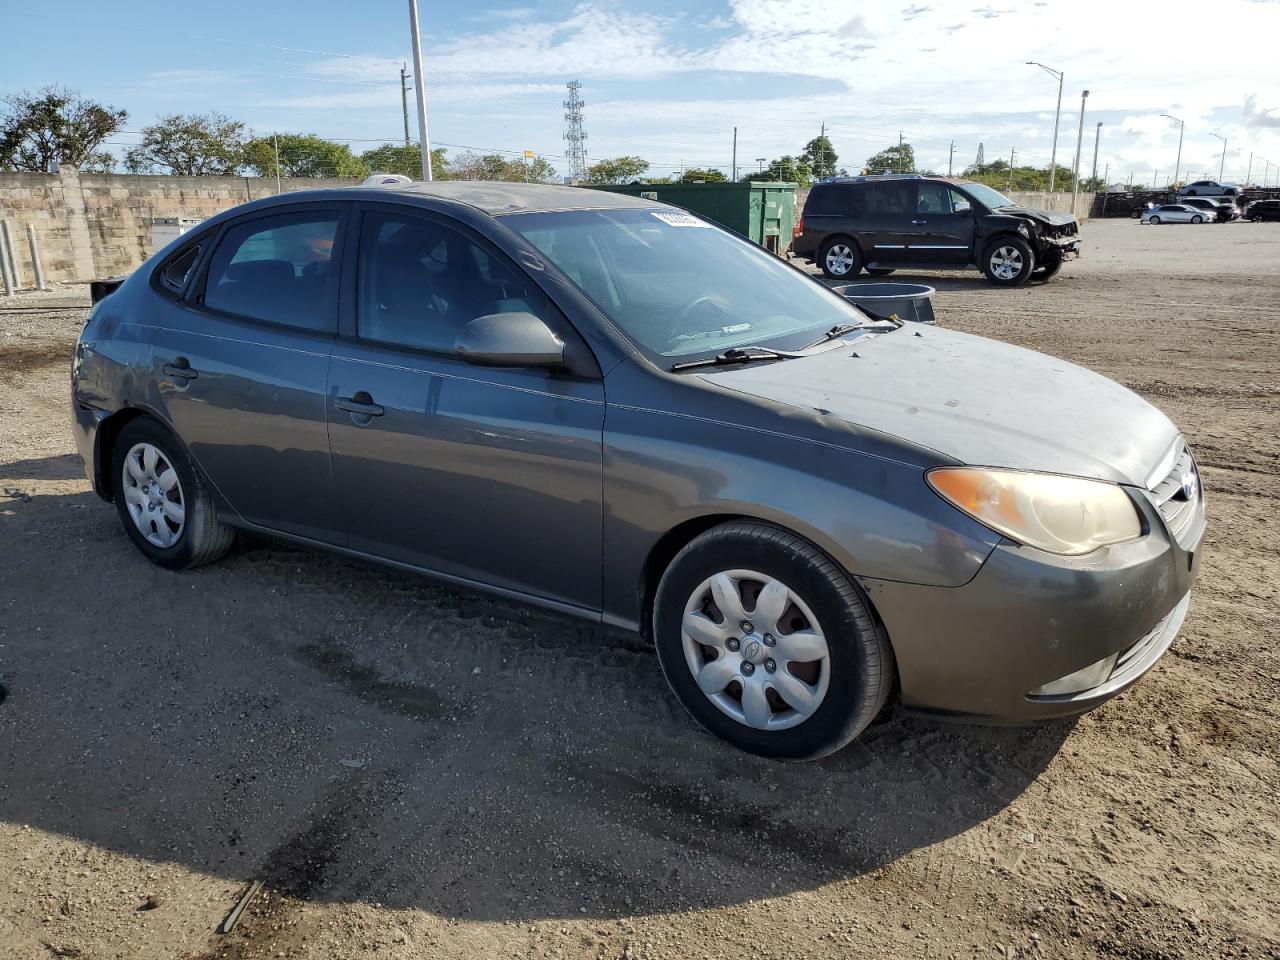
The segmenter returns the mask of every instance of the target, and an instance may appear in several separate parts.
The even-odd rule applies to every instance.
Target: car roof
[[[382,199],[399,195],[409,197],[439,198],[468,204],[492,216],[523,213],[636,208],[648,209],[654,206],[653,201],[608,191],[548,184],[493,181],[433,181],[346,189]]]

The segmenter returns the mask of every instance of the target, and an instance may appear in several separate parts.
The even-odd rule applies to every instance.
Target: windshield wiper
[[[760,346],[746,346],[742,347],[732,347],[713,357],[681,362],[672,365],[670,369],[676,371],[708,366],[738,364],[756,361],[786,359],[803,356],[804,354],[790,351],[782,351]]]
[[[894,317],[881,317],[875,314],[875,321],[871,323],[844,323],[832,327],[817,339],[800,348],[803,351],[860,330],[868,330],[886,332],[900,327],[904,322]],[[884,326],[885,321],[892,326]]]

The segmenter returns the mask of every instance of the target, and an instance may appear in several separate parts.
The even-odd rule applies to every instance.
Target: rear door
[[[328,403],[333,470],[351,548],[468,581],[493,586],[577,609],[599,610],[601,585],[603,385],[599,377],[575,376],[543,368],[481,367],[464,362],[454,354],[454,342],[465,325],[479,316],[524,311],[540,316],[568,342],[578,335],[528,275],[483,238],[449,217],[400,207],[371,204],[359,207],[349,249],[359,248],[346,274],[352,294],[332,357]]]
[[[908,246],[915,238],[919,225],[911,222],[919,218],[915,215],[916,201],[914,182],[905,180],[885,180],[864,185],[867,209],[864,231],[858,236],[867,265],[900,265],[909,263]]]
[[[911,230],[906,253],[906,262],[923,265],[961,266],[969,262],[975,233],[975,215],[968,197],[948,184],[928,181],[915,183],[915,214],[911,219]]]
[[[219,232],[185,299],[174,301],[151,334],[159,406],[217,491],[245,519],[264,528],[338,544],[343,538],[329,458],[325,404],[326,378],[337,318],[338,264],[348,204],[319,203],[269,209],[232,221]]]

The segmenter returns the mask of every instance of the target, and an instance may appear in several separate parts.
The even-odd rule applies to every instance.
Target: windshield
[[[964,183],[962,188],[977,200],[990,209],[995,209],[1002,207],[1014,206],[1012,201],[997,191],[983,184],[977,183]]]
[[[795,349],[836,325],[869,323],[869,318],[848,301],[748,241],[682,211],[657,206],[653,209],[595,210],[503,216],[502,222],[526,238],[565,274],[620,329],[655,359],[717,354],[732,347],[763,344],[779,349]]]

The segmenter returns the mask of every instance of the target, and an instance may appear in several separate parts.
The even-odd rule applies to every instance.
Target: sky
[[[659,175],[692,166],[731,169],[735,125],[739,173],[756,168],[758,159],[794,154],[825,127],[842,164],[852,170],[901,136],[915,147],[918,166],[946,172],[954,143],[954,171],[973,163],[980,142],[988,160],[1016,153],[1016,164],[1048,165],[1059,83],[1029,60],[1065,72],[1057,158],[1069,167],[1075,154],[1082,89],[1088,89],[1080,170],[1089,173],[1098,121],[1098,170],[1112,182],[1166,182],[1174,173],[1180,127],[1162,113],[1185,120],[1181,179],[1217,178],[1226,137],[1224,180],[1280,183],[1280,69],[1266,52],[1280,35],[1280,0],[1218,0],[1213,4],[1144,0],[906,0],[899,4],[797,0],[654,0],[645,4],[587,0],[523,5],[420,0],[431,141],[454,155],[467,150],[535,151],[566,174],[563,107],[566,80],[582,82],[588,161],[625,154],[641,155]],[[244,122],[255,133],[304,132],[350,142],[356,151],[404,138],[399,73],[411,50],[407,0],[224,1],[214,9],[150,0],[67,0],[45,7],[0,0],[0,96],[57,82],[130,113],[126,128],[110,144],[119,153],[160,115],[217,111]]]

